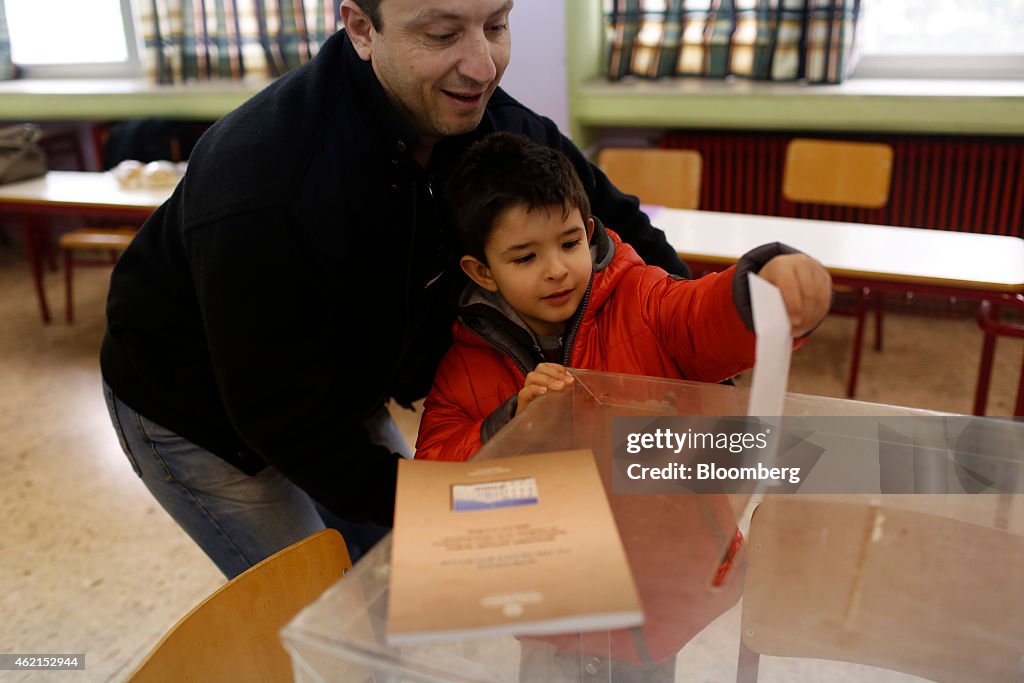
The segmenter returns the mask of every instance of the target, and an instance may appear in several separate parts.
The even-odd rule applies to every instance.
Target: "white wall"
[[[565,34],[565,0],[516,0],[510,21],[512,40],[512,58],[501,83],[503,88],[522,103],[539,113],[552,119],[564,133],[568,136],[568,101]]]

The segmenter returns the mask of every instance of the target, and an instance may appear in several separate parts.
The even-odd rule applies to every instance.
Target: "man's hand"
[[[519,392],[516,412],[517,416],[535,399],[545,394],[550,390],[558,391],[563,389],[574,382],[574,378],[564,366],[554,363],[541,363],[526,376],[523,389]]]
[[[798,338],[813,330],[822,320],[830,308],[832,288],[831,278],[828,272],[820,262],[804,254],[781,254],[767,262],[757,274],[774,285],[780,290],[792,327],[792,337]]]

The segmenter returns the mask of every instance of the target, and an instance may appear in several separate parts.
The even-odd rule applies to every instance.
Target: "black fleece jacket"
[[[344,31],[327,40],[315,60],[281,78],[213,126],[195,146],[186,175],[169,200],[148,219],[114,270],[107,308],[108,326],[101,353],[102,375],[120,399],[145,416],[251,474],[270,464],[345,519],[391,524],[397,456],[371,443],[360,421],[390,396],[406,404],[425,394],[449,339],[455,296],[463,284],[438,193],[462,150],[493,129],[517,132],[559,148],[573,160],[593,203],[593,213],[616,227],[646,260],[678,273],[685,269],[659,230],[653,229],[634,198],[619,193],[550,122],[497,90],[477,131],[438,142],[425,170],[409,156],[417,138],[398,120],[368,62],[359,59]]]

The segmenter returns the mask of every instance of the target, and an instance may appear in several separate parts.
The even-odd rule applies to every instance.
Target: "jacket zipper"
[[[577,311],[578,314],[575,319],[563,347],[562,366],[569,367],[571,354],[575,341],[576,336],[581,325],[590,298],[593,280],[591,279],[582,301]]]
[[[425,188],[432,207],[435,202],[433,180],[433,175],[428,174],[425,183]],[[423,287],[424,290],[428,289],[442,278],[446,274],[448,264],[446,263],[444,267],[426,283]]]

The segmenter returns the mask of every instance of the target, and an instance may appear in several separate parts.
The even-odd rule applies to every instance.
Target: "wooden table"
[[[663,230],[684,261],[723,265],[734,263],[750,249],[766,242],[777,241],[785,243],[817,258],[828,268],[836,283],[885,292],[925,293],[986,301],[995,306],[1006,305],[1024,312],[1024,240],[1017,237],[752,215],[649,207],[653,223]],[[987,395],[995,337],[986,325],[986,335],[975,398],[974,414],[983,415]],[[1022,370],[1015,411],[1015,415],[1024,415],[1024,374]]]
[[[110,173],[50,171],[45,176],[0,186],[0,216],[15,216],[23,229],[42,319],[47,323],[51,320],[43,282],[43,266],[44,252],[48,250],[50,233],[53,227],[59,227],[59,218],[107,218],[121,220],[136,228],[170,196],[174,188],[123,190]]]

